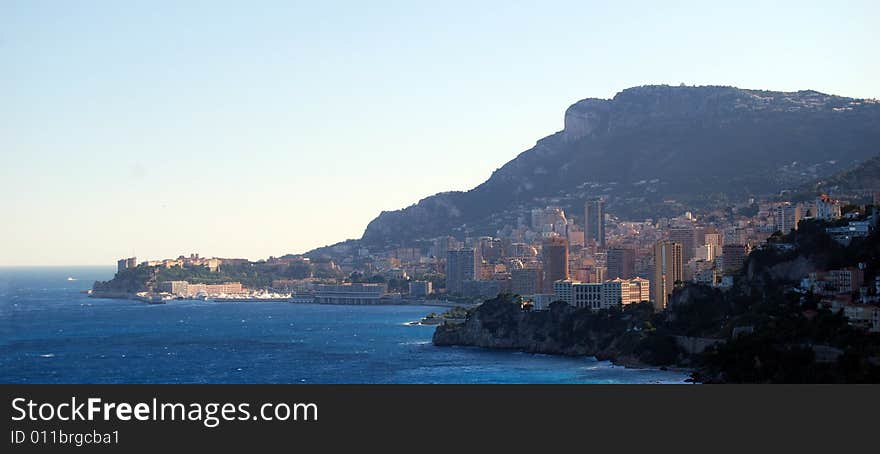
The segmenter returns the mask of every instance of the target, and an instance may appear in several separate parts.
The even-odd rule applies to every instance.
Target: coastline
[[[600,362],[609,361],[612,365],[629,369],[670,371],[683,373],[691,375],[694,369],[677,365],[656,365],[641,360],[635,355],[612,351],[600,351],[548,349],[537,348],[537,346],[514,346],[482,345],[475,343],[445,343],[437,340],[437,332],[447,329],[451,326],[463,327],[467,322],[465,318],[444,318],[441,313],[432,318],[427,314],[423,318],[403,323],[408,326],[434,327],[435,331],[431,343],[437,346],[461,346],[472,347],[490,350],[503,350],[534,354],[557,356],[582,357],[591,357]],[[408,300],[396,302],[383,302],[368,306],[419,306],[453,308],[466,306],[470,309],[476,306],[445,301],[417,300]],[[150,303],[146,300],[134,294],[123,292],[92,291],[87,295],[91,298],[122,299]],[[306,303],[289,300],[290,304],[320,304],[318,303]],[[233,302],[265,302],[257,300],[242,300]],[[324,304],[320,305],[341,306],[351,306],[346,304]],[[269,302],[280,302],[274,299]]]
[[[524,311],[519,305],[500,297],[489,301],[469,313],[464,321],[439,324],[435,330],[432,341],[435,346],[465,346],[563,356],[584,356],[593,357],[598,361],[608,361],[615,365],[636,369],[672,370],[693,374],[690,354],[681,350],[672,337],[652,335],[640,329],[640,308],[617,314],[595,314],[588,311],[580,311],[564,303],[554,304],[546,311]],[[642,309],[647,314],[653,310],[646,307]]]
[[[631,357],[608,357],[603,355],[587,354],[567,354],[545,351],[534,351],[517,348],[510,348],[488,347],[476,345],[454,344],[456,345],[441,345],[445,347],[462,347],[494,351],[504,351],[528,354],[533,355],[545,355],[558,357],[583,358],[592,358],[598,362],[607,362],[614,366],[632,370],[660,371],[681,373],[688,375],[682,382],[689,384],[701,384],[693,380],[692,374],[696,371],[694,368],[676,365],[652,365]]]
[[[468,308],[472,308],[478,305],[478,303],[460,303],[456,302],[425,299],[407,299],[391,300],[368,304],[323,303],[296,301],[297,297],[283,298],[216,298],[208,297],[207,301],[226,302],[287,302],[293,304],[313,304],[347,306],[424,306],[450,308],[461,307]],[[118,291],[90,290],[87,293],[90,298],[117,299],[124,299],[138,301],[144,301],[144,298],[134,293]],[[181,300],[200,300],[197,298],[184,298]],[[179,299],[169,299],[171,302]]]

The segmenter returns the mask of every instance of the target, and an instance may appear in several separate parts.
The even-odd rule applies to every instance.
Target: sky
[[[134,255],[143,260],[191,254],[257,259],[294,253],[360,236],[369,221],[382,211],[403,208],[437,192],[470,189],[541,138],[562,129],[564,111],[570,104],[587,97],[609,98],[627,87],[649,84],[732,85],[747,88],[793,91],[807,88],[850,97],[880,98],[879,2],[744,1],[707,7],[706,2],[604,1],[355,2],[243,1],[67,1],[3,0],[0,11],[0,266],[69,265],[113,265],[118,258]]]

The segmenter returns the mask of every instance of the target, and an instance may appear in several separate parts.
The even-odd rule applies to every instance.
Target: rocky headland
[[[440,346],[472,346],[496,349],[507,349],[535,353],[575,356],[593,356],[600,360],[609,360],[617,364],[635,367],[682,365],[687,364],[687,357],[676,343],[675,338],[656,334],[651,323],[653,312],[648,304],[633,305],[622,310],[595,312],[575,308],[563,302],[552,303],[547,311],[535,311],[524,309],[510,295],[500,295],[471,310],[465,320],[459,323],[450,322],[439,325],[433,336],[433,344]]]

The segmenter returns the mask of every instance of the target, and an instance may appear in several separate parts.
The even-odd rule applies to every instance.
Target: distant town
[[[118,260],[116,279],[95,285],[93,296],[131,297],[158,304],[178,299],[211,299],[217,301],[283,301],[325,304],[407,304],[472,305],[501,294],[517,295],[524,308],[546,310],[552,302],[562,301],[574,307],[596,311],[649,301],[657,312],[665,310],[675,289],[689,282],[725,290],[732,287],[750,252],[768,247],[770,237],[796,231],[801,220],[819,220],[828,224],[824,232],[845,247],[855,238],[866,238],[877,226],[877,214],[870,204],[858,206],[822,194],[807,202],[748,200],[738,205],[697,216],[688,211],[677,217],[627,221],[606,213],[602,197],[586,199],[582,213],[572,216],[556,205],[532,209],[529,218],[499,230],[497,236],[465,237],[442,236],[431,240],[428,247],[399,247],[388,250],[357,249],[353,254],[339,258],[290,255],[253,262],[237,258],[204,258],[196,254],[171,259],[139,261],[134,257]],[[852,324],[874,332],[880,331],[880,278],[865,281],[865,263],[839,269],[811,270],[803,275],[799,286],[788,290],[820,295],[823,304],[835,311],[843,310]],[[141,278],[132,280],[119,279],[138,272]],[[874,206],[878,205],[879,194],[874,196]]]

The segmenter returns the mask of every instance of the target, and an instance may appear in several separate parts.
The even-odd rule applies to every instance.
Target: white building
[[[553,283],[553,293],[555,298],[554,301],[563,301],[571,305],[575,305],[573,295],[573,287],[576,282],[571,280],[561,280]]]
[[[587,283],[570,281],[570,280],[554,282],[554,301],[563,301],[575,307],[596,310],[606,309],[649,300],[650,283],[647,279],[637,278],[627,280],[618,278],[604,283]]]
[[[847,226],[826,228],[826,233],[839,243],[847,247],[854,238],[866,238],[870,233],[871,226],[869,221],[851,221]]]
[[[814,217],[823,220],[833,220],[841,218],[841,204],[839,201],[833,200],[825,194],[816,199],[814,206]]]
[[[792,230],[796,230],[801,217],[800,207],[789,202],[785,202],[774,208],[774,229],[783,233],[786,234]]]

